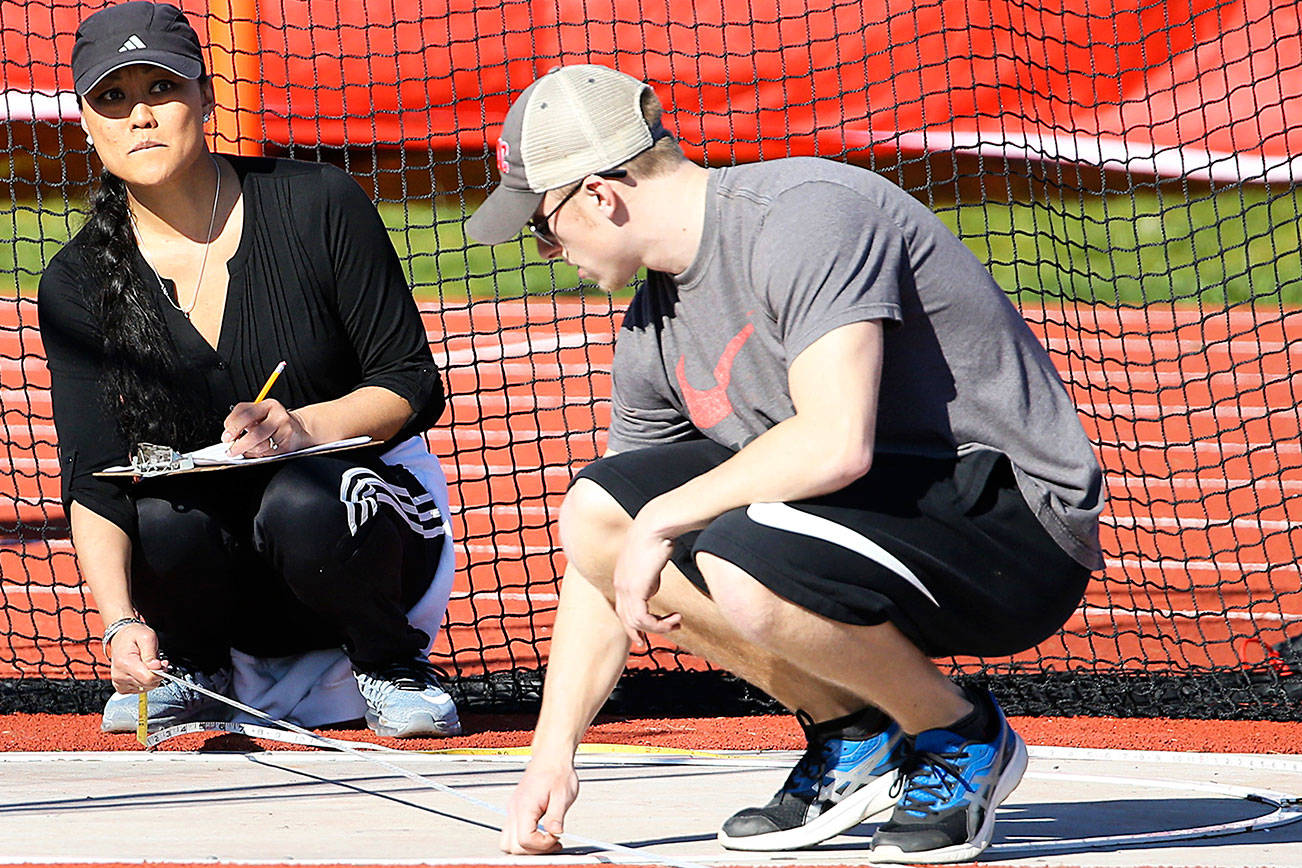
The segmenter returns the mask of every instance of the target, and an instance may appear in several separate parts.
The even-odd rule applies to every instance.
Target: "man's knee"
[[[579,479],[569,489],[562,504],[558,522],[562,546],[568,560],[584,576],[595,583],[608,582],[625,535],[633,519],[606,490],[591,480]]]
[[[737,566],[716,556],[703,552],[696,555],[696,564],[705,579],[710,595],[723,617],[743,639],[756,645],[767,646],[781,632],[783,611],[790,605]]]

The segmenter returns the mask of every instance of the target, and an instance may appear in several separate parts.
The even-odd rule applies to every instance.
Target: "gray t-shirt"
[[[1021,493],[1054,539],[1075,559],[1091,569],[1101,566],[1097,523],[1104,499],[1100,467],[1059,377],[1040,343],[983,265],[925,206],[891,183],[867,170],[818,158],[790,158],[710,171],[703,238],[694,262],[680,275],[651,272],[631,303],[616,342],[609,448],[621,451],[702,436],[736,450],[794,412],[787,379],[789,365],[810,344],[841,325],[870,320],[885,321],[883,360],[875,451],[951,457],[979,449],[995,449],[1010,457]]]

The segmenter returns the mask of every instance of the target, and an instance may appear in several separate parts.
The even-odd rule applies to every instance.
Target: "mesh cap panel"
[[[651,147],[655,140],[640,111],[640,98],[647,85],[627,75],[594,64],[559,68],[540,80],[526,107],[521,130],[522,157],[531,190],[538,191],[558,188],[578,180],[589,174],[613,168]]]

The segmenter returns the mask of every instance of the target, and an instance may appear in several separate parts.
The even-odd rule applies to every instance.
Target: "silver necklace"
[[[189,304],[183,309],[167,290],[165,283],[147,253],[139,230],[134,211],[128,209],[138,246],[142,256],[155,276],[163,296],[172,307],[189,319],[198,299],[208,256],[212,241],[221,188],[221,171],[214,156],[209,155],[217,174],[216,187],[213,202],[210,223],[204,244],[204,250],[200,268],[193,295]]]

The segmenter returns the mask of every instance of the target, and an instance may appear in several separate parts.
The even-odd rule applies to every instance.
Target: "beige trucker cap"
[[[501,183],[467,221],[465,231],[472,239],[485,244],[501,243],[517,236],[535,212],[546,191],[572,184],[591,174],[612,169],[652,147],[657,140],[670,134],[660,123],[648,128],[640,108],[641,95],[650,85],[602,65],[583,64],[558,67],[531,84],[512,105],[505,120],[495,152]]]

